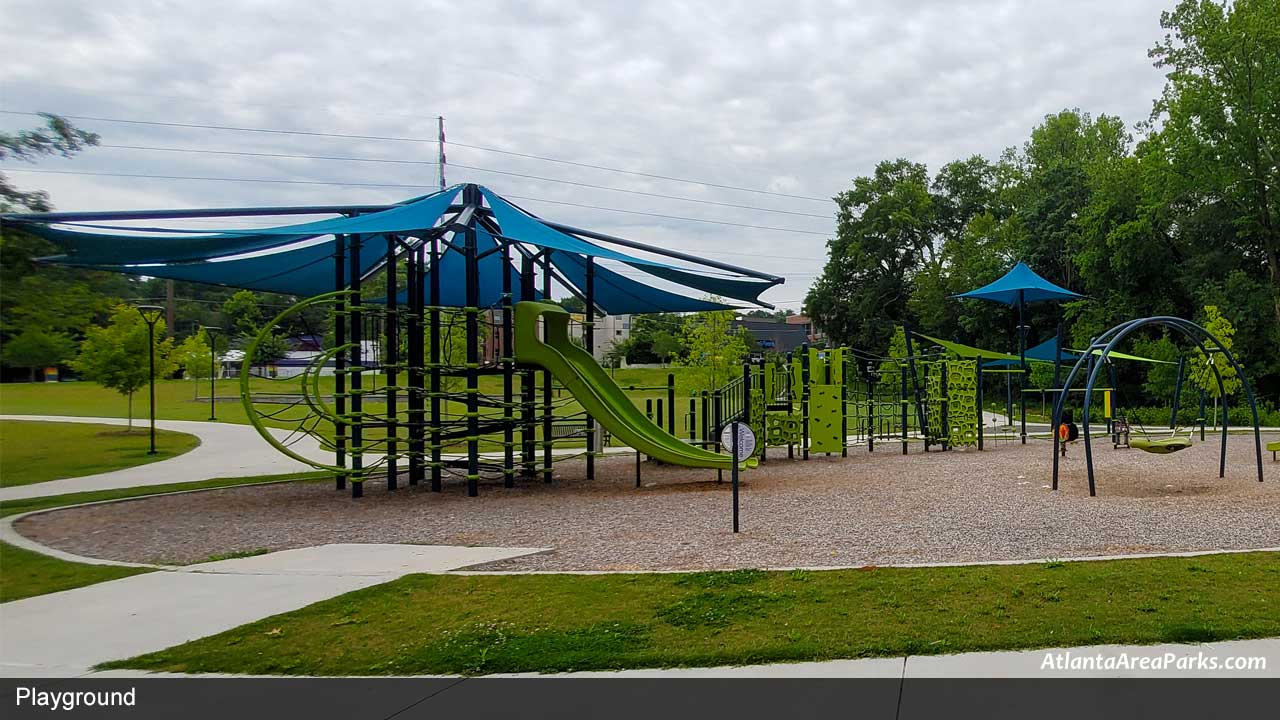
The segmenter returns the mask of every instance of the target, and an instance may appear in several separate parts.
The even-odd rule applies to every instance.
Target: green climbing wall
[[[976,361],[970,360],[949,360],[948,365],[947,387],[948,401],[948,419],[950,442],[951,446],[976,446],[979,420],[977,404]]]
[[[809,430],[810,444],[809,448],[811,452],[840,452],[844,446],[844,439],[842,435],[842,386],[814,384],[810,386],[810,401],[809,405],[810,415]]]
[[[924,387],[927,406],[926,420],[927,434],[932,442],[946,442],[952,446],[977,445],[978,421],[976,370],[976,360],[947,360],[922,363],[927,369]],[[944,365],[946,374],[947,428],[943,424],[943,382]]]

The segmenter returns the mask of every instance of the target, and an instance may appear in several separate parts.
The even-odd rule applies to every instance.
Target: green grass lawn
[[[197,437],[185,433],[156,430],[157,455],[149,455],[149,433],[146,427],[136,427],[131,431],[124,427],[110,425],[2,420],[0,424],[0,487],[23,485],[106,472],[171,458],[194,449],[200,443]]]
[[[85,564],[66,561],[0,542],[0,603],[85,586],[149,571],[149,569]],[[0,517],[27,512],[92,502],[127,498],[147,495],[296,479],[309,479],[321,477],[320,472],[301,475],[261,476],[218,479],[144,487],[88,492],[0,502]]]
[[[1004,566],[780,572],[743,571],[675,574],[466,576],[420,574],[352,593],[170,649],[103,666],[157,671],[345,675],[551,671],[740,664],[1118,643],[1195,642],[1280,635],[1280,554],[1252,554]]]

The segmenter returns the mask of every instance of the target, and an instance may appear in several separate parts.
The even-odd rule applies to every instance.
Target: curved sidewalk
[[[218,478],[281,474],[310,471],[315,469],[285,456],[265,442],[251,426],[230,423],[166,420],[156,420],[156,428],[192,434],[200,440],[199,447],[170,459],[104,473],[11,487],[0,488],[0,501],[83,492],[206,480]],[[96,417],[6,415],[0,417],[5,420],[127,425],[127,419]],[[312,437],[302,436],[291,447],[301,455],[330,463],[333,457],[323,451]],[[290,436],[289,431],[272,429],[273,435],[282,440]]]

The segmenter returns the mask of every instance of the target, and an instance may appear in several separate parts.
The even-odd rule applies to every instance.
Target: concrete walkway
[[[316,469],[289,458],[264,441],[251,425],[198,421],[156,420],[157,429],[188,433],[200,439],[200,445],[187,453],[162,461],[104,473],[4,488],[0,488],[0,502],[73,493],[228,478],[308,472]],[[322,449],[313,437],[269,427],[273,436],[289,445],[298,454],[324,464],[333,464],[333,453]],[[0,420],[84,423],[124,426],[128,420],[121,418],[68,416],[0,415]],[[626,447],[608,447],[603,454],[626,454],[634,451]],[[581,454],[582,448],[553,450],[553,456]],[[501,453],[481,453],[481,458],[498,459]],[[445,459],[465,459],[465,454],[446,454]],[[135,420],[135,426],[146,425]]]
[[[156,420],[156,428],[192,434],[200,440],[200,445],[187,453],[165,460],[110,472],[19,486],[0,488],[0,501],[59,495],[72,493],[224,478],[304,472],[315,469],[282,454],[262,439],[252,426],[239,424],[193,421]],[[124,426],[128,420],[119,418],[60,416],[0,415],[3,420],[85,423]],[[302,434],[290,447],[302,456],[332,463],[331,454],[324,452],[314,438]],[[289,431],[271,429],[272,435],[284,441],[290,438]]]
[[[540,549],[366,544],[327,545],[167,569],[0,605],[0,677],[76,677],[90,673],[92,665],[164,649],[369,586],[385,583],[411,573],[435,573],[535,553]]]

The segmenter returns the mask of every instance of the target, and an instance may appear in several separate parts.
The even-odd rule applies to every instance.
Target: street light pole
[[[136,308],[148,326],[149,379],[150,421],[150,448],[147,455],[157,455],[156,442],[155,411],[155,373],[154,350],[154,332],[155,326],[165,311],[164,307],[148,305],[141,305]]]
[[[211,367],[210,384],[210,421],[217,421],[215,404],[216,380],[216,341],[217,333],[221,332],[221,328],[212,326],[203,326],[202,328],[209,339],[211,354],[210,369]]]

